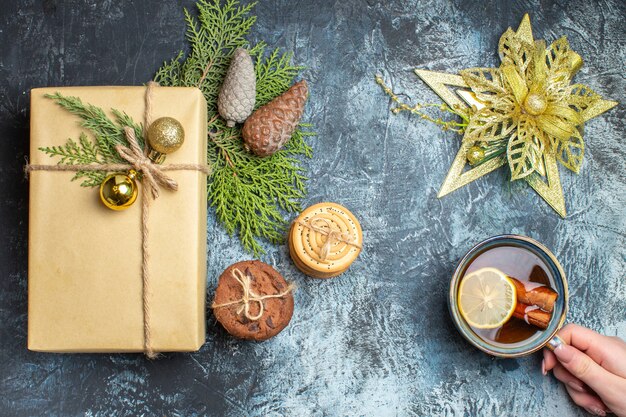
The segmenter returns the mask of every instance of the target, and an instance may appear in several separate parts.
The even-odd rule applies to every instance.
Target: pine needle
[[[81,126],[89,130],[95,138],[95,142],[81,132],[78,143],[70,138],[63,146],[42,147],[38,149],[52,157],[60,157],[58,164],[74,165],[79,164],[91,164],[124,163],[115,149],[116,144],[128,145],[125,137],[124,128],[128,126],[134,129],[137,138],[143,137],[142,126],[137,124],[127,114],[111,108],[115,120],[111,120],[101,108],[89,104],[85,104],[77,97],[66,97],[57,92],[53,94],[48,94],[44,96],[53,100],[66,110],[82,119]],[[96,187],[100,185],[108,173],[99,171],[78,171],[72,179],[73,180],[84,178],[81,187]],[[143,148],[143,140],[139,138],[139,145]]]
[[[186,57],[182,51],[172,60],[166,63],[156,72],[155,81],[165,86],[194,86],[200,88],[208,104],[209,135],[208,161],[212,166],[213,172],[208,182],[208,199],[218,218],[230,235],[237,233],[245,249],[257,256],[265,252],[258,239],[264,239],[276,244],[283,241],[287,225],[285,213],[301,211],[300,201],[306,194],[305,184],[307,177],[298,156],[312,157],[312,150],[304,139],[313,135],[310,125],[302,125],[283,149],[269,158],[259,158],[246,151],[243,147],[240,127],[228,128],[217,113],[217,99],[232,56],[237,47],[247,47],[250,54],[256,61],[255,69],[257,81],[256,107],[262,106],[289,88],[302,67],[291,65],[291,53],[282,53],[277,49],[266,55],[266,44],[261,42],[250,48],[246,38],[257,17],[249,15],[255,3],[242,6],[236,0],[228,0],[223,4],[218,0],[201,0],[197,3],[198,17],[194,18],[186,9],[187,35],[190,51]]]

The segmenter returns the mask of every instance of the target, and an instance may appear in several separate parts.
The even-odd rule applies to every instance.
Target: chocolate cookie
[[[268,339],[276,335],[286,327],[290,321],[293,313],[294,303],[292,292],[293,286],[287,283],[283,277],[273,268],[269,265],[260,261],[242,261],[232,265],[223,272],[219,279],[212,307],[216,318],[231,335],[240,338],[260,341]]]

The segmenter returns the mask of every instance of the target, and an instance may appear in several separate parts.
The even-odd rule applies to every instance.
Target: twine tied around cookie
[[[201,164],[177,164],[159,165],[152,162],[148,157],[149,147],[146,142],[143,151],[139,145],[134,130],[129,127],[125,127],[124,131],[129,147],[119,144],[115,147],[120,157],[129,163],[127,164],[87,164],[65,165],[36,165],[26,164],[24,169],[26,174],[32,171],[102,171],[107,172],[126,171],[132,168],[141,173],[140,179],[142,186],[141,222],[142,244],[142,292],[143,314],[144,354],[151,359],[159,357],[152,347],[151,328],[151,308],[150,304],[151,286],[149,270],[148,231],[148,217],[150,201],[159,197],[159,185],[176,192],[178,185],[176,181],[165,175],[164,171],[185,170],[195,170],[210,175],[210,166]],[[151,81],[147,83],[145,95],[144,130],[145,135],[152,120],[152,102],[154,88],[160,85],[155,82]]]
[[[257,321],[263,316],[265,307],[263,301],[266,299],[281,298],[293,291],[295,287],[294,283],[289,283],[286,290],[278,294],[258,295],[252,290],[251,283],[251,274],[248,269],[245,274],[237,268],[233,268],[231,272],[232,277],[241,285],[243,292],[241,299],[219,304],[213,303],[212,306],[213,309],[225,307],[233,305],[240,305],[237,314],[242,314],[248,319],[252,321]],[[255,315],[250,314],[250,307],[251,303],[256,303],[259,307],[259,312]]]
[[[362,246],[355,241],[349,232],[342,232],[339,229],[332,227],[332,222],[324,217],[318,216],[314,216],[306,222],[297,219],[297,223],[302,226],[318,233],[326,236],[326,240],[320,250],[319,256],[322,261],[326,260],[330,252],[332,244],[339,241],[362,250]]]

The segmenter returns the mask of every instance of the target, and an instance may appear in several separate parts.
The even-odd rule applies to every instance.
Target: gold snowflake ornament
[[[441,197],[508,163],[512,181],[523,179],[562,216],[566,216],[565,204],[556,161],[578,174],[582,163],[584,151],[582,132],[584,122],[614,107],[618,102],[605,100],[583,84],[572,84],[572,78],[582,65],[582,58],[571,49],[565,36],[546,46],[545,41],[533,39],[529,16],[525,15],[517,31],[510,28],[502,35],[499,44],[500,66],[496,68],[473,68],[460,71],[459,75],[419,70],[414,71],[425,82],[453,109],[466,109],[470,113],[469,122],[465,128],[461,147],[438,195]]]

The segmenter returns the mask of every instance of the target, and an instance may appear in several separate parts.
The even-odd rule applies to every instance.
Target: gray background
[[[510,185],[502,169],[440,200],[435,197],[459,145],[459,137],[412,117],[390,115],[388,101],[372,79],[377,71],[410,99],[438,102],[438,98],[411,73],[414,67],[452,72],[470,66],[497,66],[497,41],[508,25],[516,28],[525,12],[530,12],[535,36],[551,41],[564,34],[586,62],[576,79],[605,96],[623,102],[625,94],[626,3],[622,1],[407,1],[264,1],[255,8],[258,19],[250,38],[295,51],[295,62],[309,67],[304,73],[312,89],[305,120],[314,123],[320,136],[311,140],[316,156],[305,164],[310,171],[308,204],[328,199],[348,206],[362,221],[366,242],[364,252],[347,274],[327,282],[306,278],[290,262],[286,246],[268,246],[266,260],[299,285],[293,322],[281,335],[265,343],[240,342],[229,337],[208,313],[208,341],[198,354],[166,354],[166,358],[152,363],[140,355],[57,355],[26,351],[27,295],[27,185],[21,170],[28,144],[29,88],[52,85],[138,85],[150,79],[160,64],[185,46],[182,7],[193,7],[192,1],[2,1],[0,5],[0,171],[2,250],[0,254],[0,415],[265,415],[474,416],[506,415],[551,416],[582,415],[554,378],[541,376],[539,354],[519,360],[495,360],[465,344],[449,320],[445,299],[449,278],[456,262],[473,243],[500,233],[526,234],[547,244],[561,261],[572,286],[569,319],[608,334],[626,337],[625,232],[625,114],[623,105],[585,125],[587,151],[582,172],[577,176],[561,168],[569,216],[564,221],[524,183]],[[219,273],[232,262],[250,258],[235,239],[228,238],[210,210],[208,296],[210,300]]]

